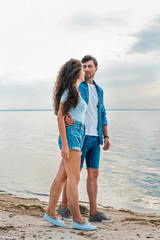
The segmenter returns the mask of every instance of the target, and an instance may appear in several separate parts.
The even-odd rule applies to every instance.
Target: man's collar
[[[96,83],[93,79],[93,82],[96,86]],[[88,83],[86,80],[86,78],[84,82],[87,83]]]

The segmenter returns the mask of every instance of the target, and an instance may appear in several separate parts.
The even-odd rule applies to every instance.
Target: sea
[[[107,110],[108,128],[111,145],[110,149],[105,152],[101,147],[100,171],[98,181],[98,204],[103,206],[134,211],[137,212],[143,212],[160,214],[160,110],[129,110],[115,110]],[[52,110],[17,111],[0,111],[0,191],[10,193],[18,196],[30,198],[37,198],[43,201],[48,201],[50,188],[52,182],[58,170],[61,159],[58,144],[58,135],[57,119]],[[85,165],[80,175],[79,192],[79,200],[83,202],[88,202],[88,198],[86,190],[86,185],[87,171]]]

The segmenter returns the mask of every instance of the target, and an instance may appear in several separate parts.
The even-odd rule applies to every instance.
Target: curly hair
[[[53,105],[55,113],[55,115],[58,115],[58,113],[60,102],[61,97],[65,90],[68,90],[68,96],[66,100],[63,104],[63,115],[66,115],[68,112],[73,106],[74,109],[77,105],[79,101],[79,94],[77,90],[74,85],[79,77],[82,69],[82,66],[81,61],[72,58],[64,64],[60,69],[57,77],[53,93]]]

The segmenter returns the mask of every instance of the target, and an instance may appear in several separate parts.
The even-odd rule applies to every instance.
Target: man
[[[100,144],[103,145],[104,143],[103,150],[106,151],[109,149],[110,145],[107,127],[106,113],[103,102],[103,90],[96,84],[94,80],[94,76],[98,68],[98,64],[96,59],[90,55],[85,55],[82,60],[83,70],[85,74],[85,81],[79,85],[79,89],[81,93],[82,98],[84,99],[87,104],[87,109],[85,123],[85,136],[82,153],[81,160],[81,169],[83,168],[84,160],[86,160],[87,172],[88,173],[87,178],[87,191],[89,199],[90,209],[90,213],[89,220],[96,222],[112,222],[112,219],[106,216],[101,212],[98,211],[97,206],[97,181],[99,173],[100,148]],[[58,209],[58,213],[65,219],[70,220],[72,216],[69,208],[66,193],[66,184],[65,184],[62,197],[62,202]],[[74,121],[70,116],[66,116],[66,124],[73,125]]]

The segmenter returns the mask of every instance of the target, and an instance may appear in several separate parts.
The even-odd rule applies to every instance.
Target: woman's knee
[[[80,179],[80,174],[78,174],[78,176],[76,178],[76,182],[79,183]]]
[[[80,180],[80,174],[76,174],[78,175],[68,176],[67,181],[71,182],[69,183],[74,183],[78,184]]]
[[[63,182],[64,183],[65,182],[67,178],[67,174],[65,172],[63,173],[58,173],[56,177],[56,180],[59,182]]]

